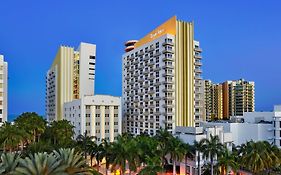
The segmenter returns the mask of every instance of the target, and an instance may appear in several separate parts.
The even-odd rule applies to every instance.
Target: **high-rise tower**
[[[145,132],[153,136],[160,127],[165,128],[173,132],[176,126],[199,126],[199,121],[204,118],[204,89],[201,76],[201,53],[202,51],[197,41],[194,41],[194,32],[193,23],[177,20],[175,16],[170,19],[152,31],[140,40],[131,42],[126,42],[126,52],[122,58],[123,63],[122,72],[123,77],[122,81],[123,91],[123,111],[126,131],[136,134]]]
[[[255,86],[254,82],[250,81],[246,81],[243,79],[238,79],[240,80],[228,81],[219,84],[215,84],[208,80],[205,81],[205,100],[206,116],[208,120],[217,119],[223,119],[228,120],[232,116],[243,116],[243,112],[251,112],[255,111]]]
[[[8,109],[8,63],[4,61],[4,56],[2,55],[0,55],[0,123],[6,122],[7,121]]]
[[[78,99],[86,95],[94,95],[94,88],[96,53],[96,45],[85,43],[81,43],[78,49],[74,51],[74,48],[66,46],[60,46],[55,59],[51,67],[48,71],[46,77],[46,115],[48,120],[50,121],[63,119],[63,106],[65,102],[69,102],[75,99]]]

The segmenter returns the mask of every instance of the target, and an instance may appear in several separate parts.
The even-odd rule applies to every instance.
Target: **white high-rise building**
[[[125,130],[133,134],[147,133],[151,135],[155,135],[157,130],[161,127],[167,129],[173,133],[176,126],[199,126],[200,121],[204,119],[205,108],[204,105],[204,87],[202,86],[201,67],[201,49],[198,42],[194,40],[194,36],[193,23],[177,20],[176,17],[173,17],[165,22],[138,41],[136,40],[131,40],[125,43],[125,53],[122,58],[123,63],[122,72],[123,77],[122,81],[123,91],[122,99]]]
[[[0,123],[2,123],[7,121],[8,111],[8,63],[4,61],[4,56],[2,55],[0,55]]]
[[[60,120],[64,119],[63,114],[63,106],[65,102],[69,102],[75,99],[78,99],[86,95],[94,95],[94,87],[96,55],[96,45],[92,44],[84,43],[80,43],[80,45],[76,51],[73,47],[64,46],[60,46],[55,59],[51,67],[47,72],[46,79],[46,116],[49,121]]]

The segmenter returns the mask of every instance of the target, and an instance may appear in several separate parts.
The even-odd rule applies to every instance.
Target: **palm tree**
[[[65,171],[68,175],[85,174],[89,174],[89,170],[87,167],[86,162],[81,153],[76,152],[76,154],[74,149],[69,149],[60,149],[57,151],[55,151],[53,152],[54,156],[56,159],[61,161],[60,164],[66,167]]]
[[[37,113],[33,112],[28,112],[21,114],[15,121],[15,125],[16,125],[20,128],[24,130],[26,130],[24,131],[32,136],[32,142],[36,142],[36,138],[39,141],[41,134],[44,133],[44,132],[46,128],[46,121],[40,116]]]
[[[130,138],[132,139],[127,140],[127,144],[125,146],[125,150],[128,152],[127,159],[129,167],[129,174],[131,174],[131,171],[135,171],[134,172],[138,169],[136,168],[139,167],[141,163],[138,153],[137,143],[135,138]]]
[[[87,151],[90,156],[90,162],[91,160],[90,165],[92,166],[93,165],[92,162],[93,158],[96,156],[98,149],[98,145],[94,142],[90,142],[87,146],[87,148],[88,146]]]
[[[171,145],[170,141],[173,136],[172,135],[172,134],[165,129],[160,129],[155,136],[155,140],[159,143],[158,144],[157,150],[159,151],[159,155],[161,156],[162,164],[162,166],[165,166],[167,163],[166,156],[169,152],[170,146],[171,148],[170,143]]]
[[[19,128],[15,125],[10,124],[10,123],[7,122],[1,127],[0,132],[0,142],[2,143],[4,151],[9,150],[10,152],[16,148],[18,148],[21,143],[22,145],[23,140],[26,135],[25,131],[20,128]]]
[[[19,155],[14,153],[3,153],[1,156],[0,170],[0,174],[11,175],[15,172],[14,171],[18,165],[18,163],[20,159]]]
[[[56,159],[55,157],[46,153],[37,153],[33,155],[30,155],[24,159],[21,159],[18,166],[13,174],[18,175],[31,175],[29,174],[36,175],[67,175],[66,171],[65,173],[66,165],[61,165],[61,160]]]
[[[190,145],[187,143],[182,145],[184,146],[183,147],[185,151],[184,150],[185,156],[185,174],[187,174],[187,159],[193,159],[195,155],[194,152],[194,147]]]
[[[268,142],[262,141],[256,142],[250,141],[244,145],[240,148],[241,164],[243,167],[253,172],[254,173],[258,173],[272,169],[278,165],[280,164],[280,159],[277,157],[281,155],[275,155],[271,146]]]
[[[100,163],[103,159],[105,157],[104,152],[105,152],[104,148],[102,144],[100,144],[96,147],[95,156],[97,164],[98,171],[99,171]]]
[[[125,134],[125,135],[117,137],[117,141],[112,144],[112,169],[115,169],[117,166],[120,170],[120,174],[122,175],[125,171],[126,167],[126,163],[128,154],[130,154],[127,150],[126,145],[129,137]]]
[[[214,173],[214,158],[217,157],[220,153],[223,147],[223,146],[220,142],[219,137],[217,136],[210,135],[210,139],[204,139],[205,144],[203,152],[203,156],[204,158],[208,158],[210,159],[211,169],[211,175],[215,174]]]
[[[46,134],[46,138],[52,139],[54,145],[56,145],[60,147],[70,147],[73,142],[72,138],[74,134],[74,127],[69,121],[65,120],[61,120],[57,121],[53,121],[50,125],[50,126],[47,130]]]
[[[83,136],[82,134],[78,135],[78,136],[76,140],[77,140],[78,147],[80,147],[84,153],[85,159],[87,159],[87,153],[89,149],[89,146],[93,144],[92,143],[95,138],[94,136],[88,136],[86,131],[85,131]]]
[[[235,173],[238,168],[238,164],[236,159],[237,155],[236,154],[232,152],[232,153],[225,147],[224,147],[218,158],[218,166],[222,167],[221,168],[221,173],[222,175],[227,174],[228,174],[230,170],[229,168],[231,168]]]
[[[141,172],[140,170],[139,175],[156,175],[160,172],[163,171],[163,167],[161,165],[161,158],[158,156],[151,157],[147,156],[146,155],[146,160],[145,162],[147,163],[145,167],[141,169]]]
[[[178,138],[174,137],[171,137],[169,141],[170,143],[169,153],[171,157],[171,158],[173,161],[173,175],[176,175],[176,163],[177,161],[181,161],[185,156],[185,152],[186,152],[184,143]]]
[[[101,153],[105,159],[106,163],[106,175],[108,174],[109,167],[113,160],[111,159],[113,158],[112,153],[112,144],[105,139],[103,139],[101,144],[99,145],[101,145],[103,149],[101,149],[102,153]]]
[[[198,175],[201,175],[201,152],[202,154],[205,149],[205,140],[200,140],[199,142],[195,141],[193,146],[195,150],[195,152],[194,152],[196,156],[196,151],[197,153],[197,157],[198,171]]]

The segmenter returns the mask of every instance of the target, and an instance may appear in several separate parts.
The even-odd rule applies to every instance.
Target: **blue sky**
[[[281,104],[281,59],[281,19],[281,1],[247,1],[243,0],[227,1],[154,0],[133,1],[127,0],[98,1],[88,0],[79,1],[69,0],[28,0],[24,1],[18,0],[9,0],[0,2],[0,52],[9,63],[9,114],[17,114],[27,111],[34,111],[44,115],[45,73],[53,61],[59,45],[67,45],[77,47],[81,41],[93,43],[97,45],[96,83],[95,88],[96,93],[103,94],[121,95],[121,57],[124,48],[123,43],[127,40],[140,38],[157,26],[174,15],[183,20],[195,22],[195,38],[200,41],[203,51],[203,77],[218,82],[227,80],[243,78],[254,81],[256,85],[256,110],[272,110],[273,104]]]

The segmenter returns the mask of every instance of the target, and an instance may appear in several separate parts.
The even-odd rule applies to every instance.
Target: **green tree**
[[[145,160],[146,164],[146,166],[140,170],[139,175],[156,175],[160,172],[163,171],[163,167],[161,165],[161,160],[160,156],[153,156],[155,157],[146,156]]]
[[[27,135],[25,131],[20,128],[19,128],[15,125],[13,125],[7,122],[3,124],[3,125],[0,129],[0,142],[1,142],[3,147],[3,151],[9,150],[11,152],[14,150],[19,148],[19,145],[23,145],[23,141],[25,136]],[[21,150],[23,147],[24,146],[21,146]]]
[[[187,174],[187,159],[194,159],[195,155],[195,148],[191,145],[187,144],[189,143],[184,143],[186,144],[183,144],[184,151],[185,161],[185,174]]]
[[[60,148],[60,147],[64,148],[68,148],[73,146],[74,127],[69,121],[65,120],[61,120],[57,121],[53,121],[47,129],[47,130],[44,134],[44,139],[47,140],[51,139],[53,144],[57,147]]]
[[[170,141],[173,136],[172,135],[172,134],[165,129],[160,129],[155,136],[155,140],[156,139],[158,143],[157,149],[159,152],[160,157],[161,156],[162,164],[163,168],[167,163],[166,155],[169,153],[171,147],[171,143]]]
[[[116,169],[116,167],[120,169],[120,173],[121,175],[125,172],[126,168],[126,162],[130,153],[129,151],[128,153],[128,148],[127,143],[128,145],[128,140],[131,139],[131,136],[125,133],[121,136],[118,136],[117,141],[112,144],[112,169]]]
[[[225,146],[218,157],[218,166],[219,166],[221,170],[221,174],[224,175],[224,174],[228,174],[230,170],[234,170],[232,171],[236,172],[239,166],[238,162],[237,164],[237,158],[236,160],[237,154],[236,156],[235,152],[230,152]]]
[[[87,159],[88,151],[89,151],[89,147],[92,145],[93,141],[96,138],[93,136],[88,136],[87,132],[85,131],[83,135],[82,134],[78,135],[76,139],[78,147],[83,151],[85,159]]]
[[[195,141],[193,146],[194,148],[194,154],[197,155],[198,172],[198,174],[201,174],[201,152],[202,154],[205,149],[205,140],[200,140],[199,142]]]
[[[46,121],[40,116],[37,113],[33,112],[25,112],[27,113],[22,113],[19,117],[15,119],[15,124],[17,127],[22,129],[31,136],[32,136],[31,138],[32,142],[36,142],[36,141],[40,140],[41,133],[42,134],[43,134],[46,128]]]
[[[169,141],[170,143],[169,149],[169,153],[173,162],[173,175],[176,175],[176,162],[179,161],[180,161],[185,157],[186,151],[184,143],[178,138],[176,137],[171,137]]]
[[[93,160],[95,157],[97,153],[98,149],[98,145],[93,141],[94,142],[90,142],[87,147],[87,151],[90,156],[90,163],[91,167],[93,164],[93,162],[92,164]]]
[[[268,170],[273,169],[276,167],[280,165],[280,160],[273,150],[272,146],[267,142],[263,141],[255,142],[251,141],[241,146],[240,151],[241,161],[241,165],[245,168],[249,170],[254,173],[260,173],[266,171],[270,171]]]
[[[220,153],[223,147],[223,146],[220,142],[219,137],[217,136],[210,135],[210,139],[204,139],[205,145],[203,152],[203,157],[206,158],[210,159],[211,171],[211,175],[215,174],[214,173],[214,160]]]
[[[28,145],[27,146],[22,153],[25,156],[29,156],[27,155],[37,153],[41,152],[44,152],[51,153],[55,148],[53,144],[52,144],[50,140],[46,141],[42,139],[39,142],[31,143]]]
[[[157,140],[152,137],[149,136],[145,134],[140,134],[142,135],[139,135],[135,138],[137,143],[136,148],[137,146],[137,152],[139,159],[139,160],[142,164],[146,164],[149,162],[145,162],[148,160],[146,156],[151,157],[159,156],[160,151],[157,149],[158,145],[158,144]]]

